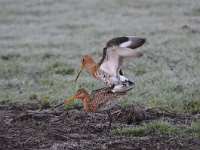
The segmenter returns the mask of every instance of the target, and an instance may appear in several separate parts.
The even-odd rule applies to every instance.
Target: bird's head
[[[88,95],[87,91],[83,88],[81,89],[80,89],[72,96],[66,100],[64,101],[64,105],[65,104],[75,99],[81,99],[81,100],[85,98],[87,95],[88,97]]]
[[[85,66],[92,63],[93,62],[92,58],[88,55],[84,55],[83,57],[82,55],[81,62],[83,64],[81,64],[78,74],[75,79],[75,82],[77,80],[84,67]]]

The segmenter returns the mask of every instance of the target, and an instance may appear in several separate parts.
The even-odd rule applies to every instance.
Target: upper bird
[[[80,69],[76,78],[75,81],[77,80],[81,72],[85,65],[87,69],[92,76],[108,85],[109,86],[114,86],[113,90],[111,91],[115,92],[124,91],[127,87],[129,85],[135,84],[134,83],[125,77],[122,72],[121,67],[123,62],[123,58],[133,57],[140,57],[143,55],[140,51],[132,50],[141,46],[145,43],[146,39],[144,38],[132,36],[125,36],[123,37],[118,37],[114,38],[107,42],[106,46],[103,50],[103,56],[101,60],[97,63],[88,55],[86,55],[82,56],[81,60],[82,64],[80,67]]]

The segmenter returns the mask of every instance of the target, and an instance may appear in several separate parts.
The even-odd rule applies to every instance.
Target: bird
[[[75,79],[76,82],[78,78],[84,67],[85,66],[90,74],[96,79],[101,81],[110,87],[114,85],[113,92],[121,92],[127,89],[128,86],[133,85],[135,84],[124,76],[121,68],[123,61],[124,58],[132,57],[133,58],[140,57],[144,55],[140,51],[132,50],[141,46],[145,43],[146,39],[144,38],[133,36],[123,36],[121,37],[117,37],[112,39],[107,42],[106,46],[103,50],[103,55],[101,59],[98,63],[94,61],[90,55],[83,55],[81,59],[82,64],[81,65],[78,73]]]
[[[115,105],[121,97],[126,95],[128,91],[132,89],[132,88],[129,89],[123,92],[112,92],[112,88],[114,87],[105,87],[95,90],[93,90],[91,94],[88,93],[86,89],[82,88],[78,90],[75,94],[63,102],[63,103],[56,106],[54,108],[59,106],[63,104],[66,104],[70,102],[75,99],[81,99],[83,104],[83,107],[86,112],[94,112],[92,113],[106,111],[108,115],[109,119],[109,125],[107,129],[108,133],[110,131],[112,119],[110,111],[111,108],[115,106]]]

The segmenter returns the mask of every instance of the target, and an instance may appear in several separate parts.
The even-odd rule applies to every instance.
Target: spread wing
[[[133,37],[133,36],[131,37],[119,37],[112,39],[111,40],[107,42],[106,47],[103,51],[103,56],[99,63],[100,69],[109,74],[113,76],[116,76],[121,73],[120,72],[121,66],[123,62],[123,58],[132,57],[141,57],[142,55],[142,53],[135,50],[132,49],[134,49],[141,46],[145,43],[146,40],[143,38],[137,37]]]

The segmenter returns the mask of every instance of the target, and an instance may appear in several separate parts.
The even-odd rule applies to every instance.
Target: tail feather
[[[134,88],[130,88],[125,91],[126,92],[128,92]]]
[[[121,95],[126,95],[127,93],[128,92],[134,88],[130,88],[126,90],[121,92],[113,92]]]

